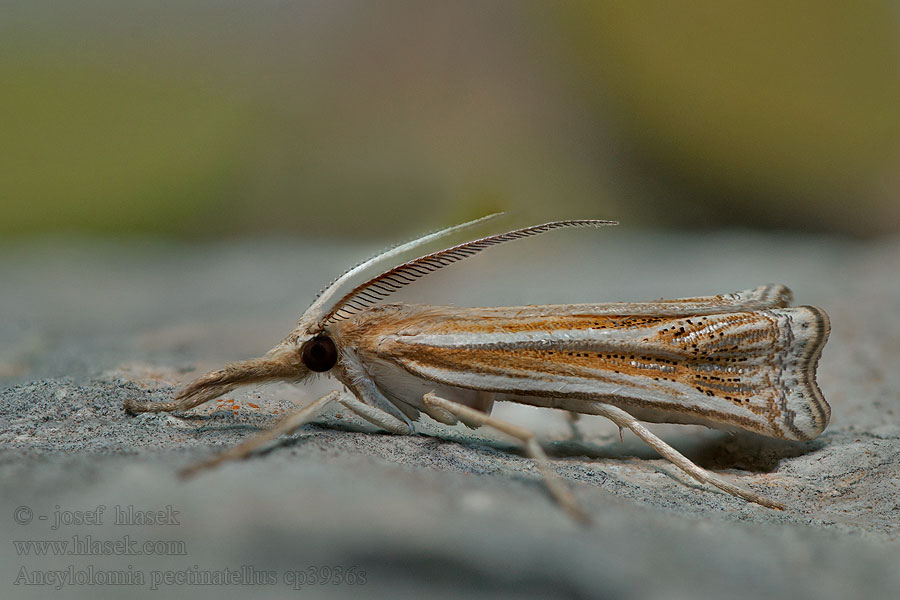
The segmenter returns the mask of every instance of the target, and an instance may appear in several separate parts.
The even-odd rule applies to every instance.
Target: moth
[[[521,441],[558,503],[576,518],[587,519],[568,487],[556,476],[533,432],[491,416],[493,402],[506,401],[608,418],[622,430],[628,429],[693,478],[751,502],[780,510],[779,504],[695,465],[640,422],[697,424],[728,430],[744,430],[784,440],[809,440],[819,435],[829,422],[830,409],[815,380],[817,364],[831,327],[823,309],[809,306],[792,307],[789,288],[773,284],[723,295],[642,302],[468,308],[385,302],[397,290],[494,246],[564,228],[612,226],[614,221],[590,220],[557,221],[480,238],[399,263],[398,257],[496,216],[492,215],[427,235],[393,248],[348,270],[324,289],[300,319],[297,327],[265,356],[228,365],[186,384],[172,401],[142,404],[129,398],[124,408],[129,412],[186,411],[241,386],[279,380],[299,382],[319,373],[335,377],[350,393],[334,391],[308,405],[253,438],[187,470],[188,474],[233,459],[243,458],[314,419],[326,405],[336,402],[375,426],[396,434],[412,434],[422,413],[445,425],[489,426]]]

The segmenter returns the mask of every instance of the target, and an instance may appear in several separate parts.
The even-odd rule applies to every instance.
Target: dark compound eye
[[[317,372],[321,372],[328,371],[336,364],[338,356],[337,349],[332,339],[325,335],[319,335],[306,342],[303,346],[301,356],[303,364],[312,371]]]

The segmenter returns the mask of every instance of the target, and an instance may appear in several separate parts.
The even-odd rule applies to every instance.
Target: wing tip
[[[791,353],[797,357],[786,366],[786,384],[791,386],[787,391],[786,415],[790,431],[800,440],[811,440],[820,435],[830,422],[831,410],[816,379],[819,360],[831,329],[829,316],[821,308],[810,306],[801,306],[790,309],[792,339],[791,344]]]

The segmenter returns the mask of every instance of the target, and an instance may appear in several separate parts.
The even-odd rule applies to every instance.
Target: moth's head
[[[338,348],[332,336],[321,328],[298,327],[282,342],[264,356],[229,364],[222,369],[210,372],[192,381],[177,394],[176,401],[190,398],[204,402],[230,391],[239,386],[277,381],[300,382],[318,373],[325,373],[334,368],[338,361],[339,355]]]
[[[328,372],[337,364],[339,357],[339,351],[332,332],[323,324],[311,310],[307,310],[298,323],[297,327],[277,346],[270,351],[269,355],[285,352],[290,352],[294,353],[298,362],[308,375]]]

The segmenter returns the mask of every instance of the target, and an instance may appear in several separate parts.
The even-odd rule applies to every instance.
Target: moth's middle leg
[[[523,442],[528,456],[535,460],[538,469],[542,475],[549,491],[556,501],[575,519],[582,522],[589,523],[590,519],[587,515],[578,505],[571,491],[553,471],[550,467],[549,460],[538,442],[534,433],[519,426],[503,421],[477,410],[437,396],[430,392],[424,395],[423,400],[426,407],[454,415],[461,420],[491,427]]]

